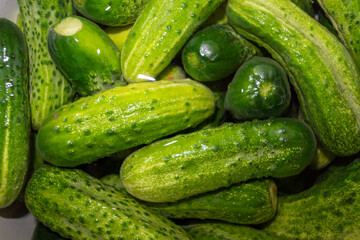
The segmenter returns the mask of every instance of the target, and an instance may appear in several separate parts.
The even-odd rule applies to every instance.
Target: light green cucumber
[[[225,0],[199,0],[195,2],[190,0],[176,0],[165,2],[161,0],[152,0],[147,4],[135,23],[123,47],[121,63],[124,77],[127,82],[139,82],[152,80],[166,68],[186,42],[202,23],[204,23],[207,19],[220,5]]]
[[[114,1],[102,0],[73,0],[74,5],[77,11],[89,19],[95,22],[99,23],[103,25],[114,26],[123,26],[128,25],[134,23],[136,19],[141,12],[144,6],[148,0],[118,0]]]
[[[53,60],[57,66],[71,83],[76,92],[83,96],[91,95],[101,91],[107,90],[117,86],[122,86],[127,84],[121,79],[120,52],[114,43],[102,29],[94,23],[84,18],[76,16],[71,16],[63,19],[58,23],[50,27],[47,38],[48,42],[49,52]]]
[[[64,104],[68,103],[73,98],[73,91],[70,84],[56,67],[52,60],[48,51],[47,40],[47,36],[49,27],[63,18],[74,13],[73,8],[72,1],[68,0],[59,0],[55,1],[49,0],[18,0],[18,2],[22,16],[23,30],[25,34],[28,46],[29,55],[30,101],[32,127],[36,130],[38,130],[42,122],[50,113]]]
[[[279,204],[277,216],[274,221],[265,228],[267,232],[290,239],[319,240],[317,239],[348,240],[360,239],[360,197],[359,193],[360,189],[360,160],[359,158],[346,167],[335,168],[336,172],[331,169],[331,174],[327,174],[321,181],[316,182],[314,186],[303,192],[293,195],[279,197]]]
[[[318,0],[319,4],[324,11],[327,16],[330,20],[338,33],[338,35],[347,48],[351,54],[358,67],[360,68],[360,0]]]
[[[178,219],[210,219],[219,220],[241,224],[258,224],[266,222],[275,216],[277,207],[277,188],[275,182],[265,179],[252,181],[232,186],[228,188],[223,188],[216,191],[199,195],[173,203],[156,203],[144,202],[146,205],[159,212],[167,218]],[[101,181],[116,188],[121,191],[126,192],[119,175],[111,174],[102,178]]]
[[[184,70],[181,67],[174,64],[169,64],[157,77],[156,79],[161,80],[169,80],[180,79],[184,79],[186,78],[186,74]]]
[[[198,223],[200,224],[185,225],[183,227],[194,240],[278,240],[282,239],[282,238],[271,235],[263,231],[247,226],[231,224],[221,223]]]
[[[359,86],[360,72],[348,51],[340,41],[324,27],[290,1],[286,0],[229,0],[227,13],[230,23],[240,34],[266,48],[279,63],[284,67],[297,94],[304,117],[316,134],[319,140],[328,151],[338,156],[350,156],[360,151],[360,90]]]
[[[110,27],[105,29],[105,31],[108,35],[112,41],[113,41],[120,51],[122,51],[123,46],[125,43],[127,37],[132,27],[132,25],[127,25],[129,26],[115,27]]]
[[[104,184],[99,180],[79,170],[52,167],[46,166],[37,171],[33,176],[26,189],[25,199],[27,208],[37,219],[52,230],[60,234],[62,237],[77,240],[122,239],[185,240],[190,239],[183,229],[159,214],[154,212],[134,199],[118,191],[113,187]]]
[[[0,58],[0,209],[8,206],[15,201],[19,194],[24,183],[29,161],[30,123],[28,93],[28,57],[25,37],[20,28],[9,20],[0,17],[0,47],[1,51]]]
[[[228,21],[226,13],[227,0],[225,0],[216,10],[201,27],[202,28],[204,28],[213,25],[224,25],[228,23]]]
[[[214,111],[215,106],[213,93],[203,85],[191,80],[180,80],[147,82],[118,87],[81,99],[54,112],[45,120],[37,135],[37,147],[44,160],[54,165],[71,167],[86,163],[89,163],[117,152],[144,144],[148,144],[160,138],[197,125],[209,117]]]
[[[136,151],[127,157],[121,167],[120,171],[122,182],[129,193],[142,200],[153,202],[172,202],[202,193],[214,190],[251,179],[266,177],[284,177],[298,174],[309,164],[315,154],[316,144],[314,134],[306,124],[295,119],[287,119],[271,119],[260,121],[256,120],[239,124],[228,123],[216,128],[207,129],[184,135],[180,135],[153,143]]]

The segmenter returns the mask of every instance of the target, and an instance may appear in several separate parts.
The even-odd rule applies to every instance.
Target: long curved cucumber
[[[30,114],[29,110],[28,91],[28,57],[25,37],[19,27],[15,24],[4,18],[0,18],[0,48],[1,52],[0,57],[0,209],[9,206],[18,196],[24,183],[29,161]]]
[[[343,156],[352,155],[360,151],[360,72],[351,56],[343,44],[323,26],[288,0],[229,0],[227,11],[230,23],[240,34],[266,48],[279,63],[284,67],[297,94],[304,117],[317,135],[319,140],[327,150],[337,155]]]
[[[225,0],[200,0],[196,1],[188,0],[179,0],[167,1],[165,5],[164,0],[152,0],[147,4],[135,23],[123,47],[121,63],[124,77],[127,82],[137,82],[153,80],[159,74],[164,70],[190,37],[196,30],[217,8]]]
[[[122,86],[127,84],[121,78],[120,51],[104,31],[96,24],[84,18],[76,16],[70,16],[63,19],[58,23],[50,27],[47,37],[50,55],[57,66],[71,83],[76,92],[83,96],[91,95],[117,86]]]
[[[18,0],[19,5],[22,18],[23,28],[28,46],[29,56],[30,100],[31,115],[32,127],[36,130],[38,130],[42,122],[50,113],[58,108],[62,105],[67,103],[73,98],[73,91],[70,84],[62,74],[56,67],[52,60],[48,51],[47,38],[48,30],[51,25],[59,21],[63,18],[74,13],[72,1],[66,0]]]
[[[214,112],[215,104],[213,93],[206,86],[191,80],[184,80],[160,81],[139,83],[111,89],[91,96],[85,97],[54,112],[45,120],[37,135],[37,147],[44,160],[54,165],[71,167],[86,163],[89,163],[117,152],[144,144],[149,144],[155,140],[187,128],[194,127],[209,117]]]
[[[251,179],[266,177],[284,177],[298,174],[309,164],[315,154],[316,144],[314,134],[306,124],[295,119],[267,119],[269,120],[247,122],[239,124],[226,123],[219,127],[197,131],[193,133],[182,135],[159,141],[138,150],[127,157],[123,163],[120,170],[122,182],[128,192],[139,199],[152,202],[172,202],[202,193],[214,190]]]
[[[110,186],[104,184],[99,180],[77,169],[70,169],[45,166],[37,171],[33,176],[27,186],[25,196],[26,205],[29,210],[36,218],[53,231],[59,233],[62,237],[75,240],[124,239],[183,240],[189,240],[190,238],[183,229],[164,217],[138,202],[134,199]]]
[[[349,50],[357,65],[360,69],[360,0],[318,0],[319,4],[324,11],[327,16],[330,20],[338,33],[338,35],[347,48]]]

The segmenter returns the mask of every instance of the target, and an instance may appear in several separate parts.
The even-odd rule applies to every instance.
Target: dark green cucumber
[[[30,102],[32,126],[35,130],[38,130],[42,121],[53,111],[62,105],[69,102],[73,96],[73,92],[70,84],[56,67],[51,58],[48,52],[47,39],[48,30],[51,25],[59,21],[66,16],[73,14],[73,8],[72,1],[68,0],[18,0],[18,2],[22,16],[23,29],[26,37],[29,53]]]
[[[36,226],[33,233],[31,240],[66,240],[58,234],[52,231],[48,228],[44,226],[41,222],[37,222]]]
[[[213,25],[203,29],[192,36],[185,46],[182,52],[182,62],[187,73],[194,79],[200,81],[214,81],[226,78],[237,70],[242,63],[255,55],[260,54],[260,50],[237,33],[228,25]]]
[[[266,177],[284,177],[298,174],[309,164],[315,154],[316,144],[314,134],[306,124],[295,119],[287,119],[286,118],[247,122],[240,124],[227,123],[217,128],[207,129],[184,135],[180,135],[153,143],[136,151],[127,157],[121,167],[120,172],[123,184],[128,192],[139,199],[152,202],[172,202],[202,193],[211,191],[250,179]]]
[[[360,174],[360,159],[357,159],[347,167],[341,168],[341,171],[334,171],[309,189],[298,194],[281,197],[279,199],[279,206],[277,215],[274,221],[265,228],[267,232],[291,239],[304,239],[308,240],[317,239],[348,240],[360,239],[360,215],[359,211],[360,207]]]
[[[123,87],[117,87],[95,95],[83,98],[56,111],[45,120],[37,135],[37,146],[43,159],[54,165],[71,167],[85,163],[89,163],[101,158],[123,150],[144,144],[149,144],[155,140],[187,128],[196,126],[210,116],[214,111],[215,106],[213,93],[207,88],[193,80],[180,80],[148,82],[130,85]]]
[[[114,26],[123,26],[128,25],[134,23],[136,19],[141,12],[144,6],[148,0],[118,0],[114,1],[102,0],[74,0],[73,2],[76,10],[89,19],[95,22],[99,23],[103,25]]]
[[[340,38],[347,48],[351,54],[358,67],[360,68],[360,0],[318,0],[319,4],[324,11],[327,16],[330,20],[337,31]]]
[[[241,224],[258,224],[266,222],[275,216],[277,207],[277,188],[275,182],[265,179],[263,180],[256,180],[211,192],[196,196],[173,203],[154,203],[144,202],[146,205],[159,212],[167,218],[180,219],[192,218],[193,219],[210,219],[219,220]],[[126,192],[119,175],[112,174],[102,178],[101,181],[114,187],[121,191]]]
[[[121,78],[120,52],[114,43],[102,29],[94,23],[84,18],[76,16],[71,16],[63,19],[58,23],[49,28],[48,41],[49,52],[53,60],[57,66],[71,83],[76,92],[83,96],[91,95],[97,92],[107,90],[116,86],[127,85]]]
[[[42,168],[34,174],[27,187],[25,198],[27,207],[34,216],[52,230],[58,233],[63,237],[78,240],[87,239],[91,240],[106,239],[149,239],[158,240],[162,239],[167,240],[171,239],[178,240],[183,240],[190,239],[182,228],[176,225],[159,214],[154,212],[134,199],[110,186],[104,184],[99,180],[79,170],[67,169],[47,166]]]
[[[238,70],[229,86],[226,95],[224,104],[225,108],[230,111],[234,118],[239,119],[256,119],[267,118],[273,116],[281,116],[286,111],[290,104],[291,98],[291,94],[290,87],[287,76],[283,68],[277,62],[272,59],[263,57],[258,57],[256,56],[243,64]]]
[[[265,47],[280,64],[284,67],[297,94],[304,117],[317,135],[319,140],[327,150],[336,155],[344,156],[356,154],[360,149],[360,90],[359,86],[360,72],[348,51],[333,34],[290,1],[286,0],[229,0],[227,11],[230,24],[240,33],[247,38]]]
[[[127,82],[136,82],[147,81],[153,79],[164,70],[190,37],[196,30],[216,9],[224,0],[199,0],[195,2],[190,0],[179,0],[167,1],[165,5],[163,0],[151,0],[145,7],[143,11],[135,23],[123,47],[121,63],[124,77]]]
[[[18,196],[22,188],[28,167],[29,151],[30,123],[28,93],[28,58],[26,42],[24,35],[17,25],[6,19],[0,17],[0,47],[1,51],[0,58],[0,209],[9,206]]]
[[[222,223],[201,223],[199,224],[195,224],[183,226],[183,227],[194,240],[278,240],[283,239],[272,235],[271,235],[263,231],[255,229],[251,227],[239,225],[230,224]]]

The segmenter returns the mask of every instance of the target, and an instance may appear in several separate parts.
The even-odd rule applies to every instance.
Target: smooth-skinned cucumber
[[[247,226],[231,224],[223,223],[200,223],[196,224],[182,226],[194,240],[281,240],[282,238],[275,236],[269,234],[263,231]]]
[[[183,229],[164,217],[111,186],[104,184],[99,180],[77,169],[69,169],[46,166],[37,171],[33,176],[27,186],[25,196],[26,205],[29,210],[36,218],[53,231],[59,233],[62,237],[77,240],[122,239],[185,240],[190,239]]]
[[[64,104],[68,103],[72,98],[74,93],[70,84],[54,64],[48,51],[47,38],[48,30],[51,25],[61,20],[61,19],[74,13],[72,1],[68,0],[60,0],[56,1],[50,0],[18,0],[20,11],[22,16],[23,30],[25,34],[29,53],[30,105],[32,126],[34,130],[38,130],[42,122],[50,113]]]
[[[123,47],[121,63],[124,77],[127,82],[139,82],[152,80],[165,69],[190,37],[207,19],[220,5],[225,0],[199,0],[195,2],[190,0],[179,0],[167,1],[165,5],[163,0],[152,0],[147,4],[135,23]]]
[[[314,156],[316,148],[316,141],[312,130],[304,123],[297,119],[271,119],[260,121],[256,120],[239,124],[226,123],[219,127],[202,130],[188,134],[180,135],[153,143],[136,151],[127,157],[121,167],[120,172],[122,183],[130,194],[142,200],[153,202],[172,202],[192,196],[214,190],[251,179],[266,177],[285,177],[298,174],[309,164]]]
[[[270,233],[290,239],[316,240],[321,239],[344,240],[349,240],[360,239],[360,197],[359,193],[360,189],[360,159],[357,159],[349,165],[345,167],[331,167],[329,173],[325,172],[324,177],[321,176],[311,188],[298,194],[279,197],[278,213],[276,217],[264,230]]]
[[[290,1],[286,0],[229,0],[227,12],[230,23],[240,34],[266,48],[287,72],[291,82],[297,94],[305,121],[311,126],[320,141],[326,149],[336,155],[343,156],[350,156],[360,151],[360,90],[359,86],[360,72],[350,54],[342,43],[324,27]]]
[[[17,25],[6,19],[0,17],[0,47],[1,51],[0,58],[0,209],[8,206],[15,201],[19,194],[24,183],[29,161],[30,114],[29,107],[28,80],[28,60],[27,47],[25,37],[20,29]]]
[[[338,33],[338,35],[347,48],[351,54],[357,65],[360,69],[360,1],[356,0],[319,0],[317,1],[331,22]]]
[[[49,52],[53,60],[57,66],[71,83],[76,92],[83,96],[91,95],[117,86],[122,86],[127,84],[121,78],[121,66],[120,61],[121,55],[119,50],[114,43],[102,29],[94,23],[84,18],[76,16],[71,16],[63,19],[58,23],[50,27],[47,38],[48,42]]]
[[[54,165],[71,167],[90,162],[123,150],[144,144],[149,144],[155,140],[187,128],[196,126],[214,113],[215,103],[213,93],[208,88],[201,84],[191,80],[180,80],[147,82],[118,87],[87,97],[82,98],[75,102],[65,106],[54,112],[44,121],[37,135],[37,146],[41,155],[45,160]]]
[[[148,0],[118,0],[114,1],[102,0],[73,0],[74,6],[80,13],[89,19],[100,24],[110,26],[123,26],[128,25],[134,23],[136,19],[141,12],[144,6]]]

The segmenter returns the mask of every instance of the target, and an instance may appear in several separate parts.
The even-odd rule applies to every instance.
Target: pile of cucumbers
[[[360,90],[360,2],[356,0],[319,0],[315,3],[308,0],[170,0],[120,0],[116,1],[94,0],[18,0],[20,13],[17,25],[1,17],[0,25],[0,209],[8,207],[15,201],[24,201],[28,210],[39,220],[32,239],[186,240],[297,239],[360,239]]]

